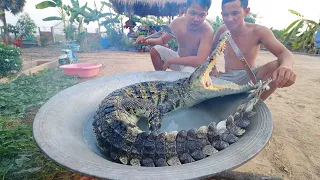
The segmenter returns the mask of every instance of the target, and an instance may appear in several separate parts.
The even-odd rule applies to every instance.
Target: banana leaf
[[[51,17],[44,18],[43,21],[49,21],[58,20],[62,20],[62,18],[60,17],[55,16],[51,16]]]
[[[37,10],[38,9],[43,9],[51,7],[57,7],[57,4],[55,2],[51,1],[44,1],[40,3],[35,6]]]
[[[298,20],[296,20],[293,22],[284,30],[283,35],[284,35],[288,34],[291,29],[299,22],[302,21],[300,19]]]
[[[296,11],[291,9],[288,10],[288,11],[293,14],[302,18],[305,17],[303,15]]]

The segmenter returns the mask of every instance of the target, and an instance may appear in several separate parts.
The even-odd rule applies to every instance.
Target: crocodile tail
[[[207,126],[203,126],[198,129],[194,128],[187,130],[175,131],[167,133],[161,133],[153,132],[149,133],[145,132],[137,131],[136,127],[131,127],[119,120],[113,121],[103,120],[105,121],[97,120],[95,123],[95,133],[97,137],[98,144],[101,148],[103,153],[112,161],[124,164],[129,164],[135,166],[157,167],[166,166],[172,166],[189,163],[200,160],[213,154],[227,147],[231,144],[237,141],[237,134],[231,134],[235,132],[231,130],[231,125],[227,127],[227,130],[222,133],[218,129],[215,123],[211,123]],[[119,132],[115,130],[124,125],[127,127],[126,132],[127,136],[121,136]],[[230,122],[230,124],[235,125],[234,121]]]

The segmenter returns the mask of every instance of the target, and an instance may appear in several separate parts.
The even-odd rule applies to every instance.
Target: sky
[[[305,18],[314,20],[319,22],[320,16],[320,0],[305,0],[301,1],[297,0],[249,0],[249,7],[251,8],[251,12],[256,14],[260,17],[257,22],[257,23],[265,26],[270,28],[272,27],[275,29],[283,29],[287,27],[290,23],[298,18],[297,16],[291,14],[287,9],[292,9],[297,11],[305,16]],[[50,8],[39,10],[35,8],[35,5],[44,0],[26,0],[26,4],[24,8],[24,12],[27,12],[37,25],[37,26],[47,30],[49,30],[49,27],[53,26],[58,23],[55,21],[47,22],[41,20],[44,18],[50,16],[56,16],[59,14],[55,8]],[[212,4],[209,10],[209,14],[207,18],[211,19],[215,19],[216,15],[221,17],[221,0],[212,0]],[[14,17],[11,13],[6,13],[7,23],[14,24],[16,23],[18,19],[20,14]],[[93,7],[93,0],[79,0],[81,6],[88,2],[88,7]],[[97,24],[91,23],[87,27],[89,32],[94,32],[95,28],[97,28]],[[67,5],[71,2],[68,0],[63,0]],[[96,0],[99,9],[100,6],[100,0]]]

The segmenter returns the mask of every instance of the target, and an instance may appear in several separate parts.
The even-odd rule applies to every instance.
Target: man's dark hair
[[[210,0],[187,0],[186,7],[187,8],[188,8],[192,5],[190,4],[196,3],[200,5],[202,7],[207,9],[208,11],[211,6],[212,1]]]
[[[239,0],[241,3],[241,7],[242,5],[243,9],[246,9],[248,6],[248,1],[250,0]],[[237,1],[235,0],[223,0],[222,3],[222,9],[223,7],[226,3]]]

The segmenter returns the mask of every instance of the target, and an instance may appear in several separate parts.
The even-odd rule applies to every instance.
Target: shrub
[[[36,29],[37,27],[34,21],[30,18],[29,14],[25,13],[23,15],[22,14],[16,24],[16,30],[20,33],[18,34],[28,39],[30,38],[33,39],[35,32],[36,34]]]
[[[169,48],[175,51],[179,50],[178,49],[178,43],[176,39],[173,39],[169,41],[168,44]]]
[[[3,43],[0,43],[0,77],[4,77],[12,73],[21,71],[22,67],[22,59],[19,57],[21,53],[20,49],[13,46],[8,46]]]

